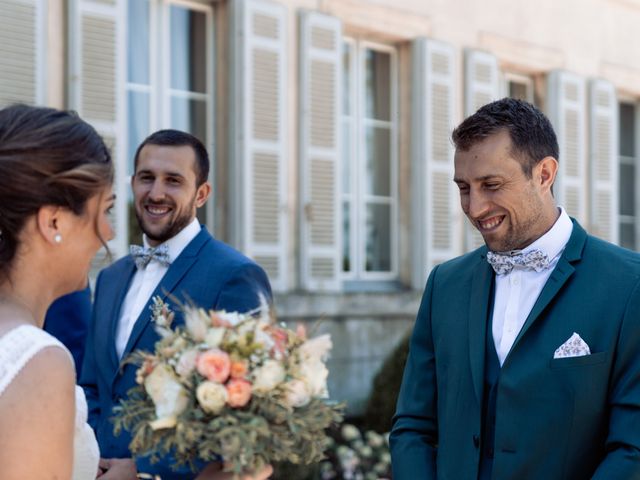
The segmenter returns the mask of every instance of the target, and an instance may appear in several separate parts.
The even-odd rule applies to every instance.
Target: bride
[[[86,423],[87,406],[82,390],[74,385],[75,375],[72,357],[62,344],[42,330],[45,313],[54,299],[85,286],[92,259],[100,247],[114,236],[108,217],[114,202],[112,191],[113,165],[108,149],[93,128],[73,113],[44,108],[17,105],[0,110],[0,478],[4,480],[59,479],[93,480],[98,473],[99,450],[93,432]],[[199,475],[198,480],[222,480],[232,477],[212,465]],[[265,479],[271,474],[271,467],[267,467],[254,478]]]

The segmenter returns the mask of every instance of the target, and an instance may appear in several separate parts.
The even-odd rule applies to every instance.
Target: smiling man
[[[262,268],[235,250],[212,237],[196,218],[197,209],[204,205],[211,192],[211,187],[208,182],[209,162],[207,151],[200,141],[190,134],[174,130],[161,130],[146,138],[135,154],[135,171],[132,181],[136,217],[143,233],[144,247],[133,246],[130,254],[102,271],[97,279],[92,322],[88,338],[81,379],[89,405],[89,422],[95,430],[102,456],[101,466],[106,472],[101,478],[122,480],[135,479],[138,472],[159,475],[164,480],[194,478],[197,474],[186,469],[173,471],[171,457],[151,465],[148,458],[131,459],[129,448],[131,437],[126,432],[118,437],[113,436],[112,410],[135,384],[136,366],[122,362],[135,350],[152,350],[158,338],[150,318],[151,298],[161,296],[177,314],[173,325],[182,324],[180,306],[192,302],[202,308],[246,312],[259,306],[261,297],[271,301],[271,291],[268,279]]]
[[[394,480],[433,479],[527,480],[640,479],[640,256],[591,236],[555,202],[552,189],[558,169],[558,142],[549,120],[529,103],[505,98],[484,106],[454,130],[453,139],[456,148],[454,180],[459,189],[461,206],[468,219],[483,236],[485,246],[432,269],[416,321],[390,439]]]

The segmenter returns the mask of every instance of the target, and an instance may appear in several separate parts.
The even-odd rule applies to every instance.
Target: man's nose
[[[165,197],[165,192],[161,182],[157,180],[153,182],[149,191],[148,196],[151,200],[161,200]]]
[[[489,203],[486,197],[482,192],[477,189],[471,189],[469,193],[467,207],[465,212],[470,218],[475,219],[480,219],[488,212],[489,208]]]

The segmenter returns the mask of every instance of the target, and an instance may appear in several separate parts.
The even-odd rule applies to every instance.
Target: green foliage
[[[381,368],[374,378],[372,392],[368,400],[362,424],[366,428],[381,433],[390,431],[392,418],[395,412],[397,400],[399,393],[405,364],[408,356],[410,337],[409,332],[385,360]]]

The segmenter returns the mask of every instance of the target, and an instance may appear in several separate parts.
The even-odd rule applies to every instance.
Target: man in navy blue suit
[[[134,349],[152,350],[158,338],[150,318],[151,298],[161,296],[177,314],[173,324],[183,323],[177,303],[191,302],[203,308],[245,312],[259,306],[261,296],[271,302],[271,289],[267,276],[261,267],[232,248],[212,237],[196,218],[196,210],[204,205],[212,190],[208,182],[209,160],[205,147],[193,135],[173,130],[160,130],[144,140],[135,154],[135,171],[132,181],[136,216],[144,236],[144,248],[132,247],[132,253],[102,271],[97,278],[92,323],[89,333],[81,378],[89,406],[89,422],[96,432],[102,459],[103,479],[134,480],[138,471],[159,476],[164,480],[192,480],[197,474],[188,470],[173,471],[171,458],[164,458],[152,465],[146,457],[132,458],[129,448],[131,437],[126,432],[116,438],[113,432],[113,409],[135,384],[136,366],[121,363]]]

